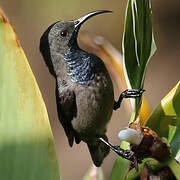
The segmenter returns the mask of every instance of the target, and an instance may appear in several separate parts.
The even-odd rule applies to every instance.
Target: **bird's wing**
[[[69,144],[72,147],[74,139],[75,138],[76,143],[79,143],[80,141],[78,137],[78,135],[74,130],[72,126],[71,122],[74,117],[76,117],[77,113],[76,98],[74,91],[71,90],[67,88],[64,88],[60,93],[58,90],[58,85],[56,85],[56,98],[57,108],[59,119],[63,127],[68,138]]]

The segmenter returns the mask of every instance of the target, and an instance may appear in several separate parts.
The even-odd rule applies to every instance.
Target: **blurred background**
[[[48,71],[39,52],[39,40],[42,34],[49,25],[59,20],[72,19],[76,19],[88,12],[99,9],[108,9],[113,11],[114,13],[97,16],[88,21],[81,29],[102,36],[110,42],[121,52],[122,37],[124,25],[124,17],[127,0],[115,0],[111,1],[107,0],[93,0],[89,1],[77,0],[30,0],[0,0],[0,5],[4,10],[15,28],[33,71],[38,83],[46,104],[55,140],[62,177],[66,180],[79,180],[83,177],[92,164],[89,152],[85,144],[75,145],[71,149],[69,146],[63,130],[57,119],[56,105],[54,89],[55,89],[55,84],[54,80]],[[180,1],[178,0],[171,1],[167,0],[158,0],[152,1],[153,19],[153,23],[155,39],[158,48],[155,54],[149,63],[146,76],[144,89],[146,89],[145,95],[147,98],[151,107],[154,108],[166,94],[177,82],[180,78]],[[117,136],[118,131],[127,125],[130,114],[127,114],[123,102],[121,109],[114,113],[111,121],[108,127],[107,134],[111,143],[117,146],[120,142]],[[112,151],[109,156],[104,160],[103,167],[106,179],[108,178],[115,160],[115,155]],[[116,98],[118,97],[121,91],[115,84],[115,90]]]

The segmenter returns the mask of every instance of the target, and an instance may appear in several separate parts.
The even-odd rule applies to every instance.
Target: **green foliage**
[[[0,94],[1,98],[0,105],[0,177],[4,180],[36,180],[40,179],[47,180],[59,180],[59,169],[55,150],[55,146],[51,130],[45,105],[36,81],[17,37],[7,18],[0,8],[0,64],[1,62],[0,71],[0,80],[1,84],[0,89]]]
[[[152,28],[152,14],[150,0],[145,1],[143,0],[129,0],[127,5],[125,21],[125,27],[123,41],[123,55],[124,69],[126,81],[128,85],[128,88],[137,88],[135,89],[143,88],[144,83],[144,79],[147,65],[151,57],[155,52],[156,48],[154,41],[153,33]],[[110,180],[118,179],[122,179],[126,176],[130,162],[118,156],[117,159],[112,170],[111,176]],[[137,117],[140,107],[141,103],[141,99],[137,98],[135,101],[135,105],[134,110],[131,117],[131,122]],[[125,142],[120,146],[125,149],[129,149],[129,143]]]
[[[152,28],[152,12],[151,7],[150,0],[129,0],[128,3],[126,11],[125,26],[123,41],[123,46],[124,68],[125,74],[127,85],[128,83],[128,88],[133,88],[137,89],[142,88],[143,90],[144,83],[144,79],[147,66],[148,63],[150,59],[156,50],[156,46],[154,40]],[[141,103],[141,99],[137,98],[135,101],[135,108],[132,118],[133,121],[137,116],[140,108]]]
[[[127,5],[125,27],[123,43],[123,49],[125,73],[127,83],[129,88],[143,88],[146,69],[149,61],[156,49],[153,36],[152,25],[152,13],[151,9],[150,0],[129,0]],[[180,177],[179,171],[180,167],[179,164],[173,159],[175,158],[177,159],[180,153],[180,113],[179,109],[180,105],[180,81],[168,95],[164,98],[151,115],[145,125],[151,128],[161,137],[166,137],[170,144],[172,153],[169,161],[163,163],[159,163],[152,159],[144,159],[143,163],[139,165],[139,172],[136,172],[134,169],[128,172],[130,162],[120,157],[117,157],[111,175],[110,180],[125,179],[125,177],[130,180],[138,177],[141,172],[143,166],[145,162],[150,166],[158,169],[160,167],[168,165],[176,177]],[[136,99],[134,112],[132,113],[131,122],[137,117],[141,103],[141,99]],[[123,142],[120,146],[125,149],[129,149],[129,143]]]
[[[171,155],[170,159],[166,162],[162,163],[158,163],[154,160],[144,159],[143,163],[140,166],[140,170],[138,173],[133,170],[131,170],[128,174],[127,179],[131,179],[138,176],[145,162],[149,164],[149,166],[152,166],[156,168],[156,169],[163,166],[169,166],[172,171],[177,178],[180,177],[180,164],[174,159],[179,159],[180,149],[180,114],[179,110],[180,104],[180,80],[175,87],[167,94],[167,96],[162,99],[161,102],[155,109],[151,115],[148,119],[146,126],[150,127],[153,130],[161,137],[163,137],[167,138],[171,148]],[[127,174],[130,163],[130,162],[120,157],[117,157],[116,161],[112,170],[111,176],[111,180],[119,179],[123,179]],[[122,148],[127,149],[129,148],[129,144],[127,142],[123,142],[121,146]]]
[[[171,169],[176,177],[180,177],[180,172],[179,174],[180,166],[174,159],[174,158],[178,159],[179,158],[180,150],[180,109],[179,111],[180,103],[180,80],[175,87],[161,100],[161,102],[155,109],[151,115],[148,119],[146,126],[151,127],[151,129],[155,131],[159,136],[167,138],[171,148],[171,158],[167,164]]]

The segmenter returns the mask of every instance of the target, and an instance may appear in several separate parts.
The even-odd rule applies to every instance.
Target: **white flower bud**
[[[139,132],[134,129],[130,128],[126,128],[126,129],[121,130],[118,135],[118,136],[121,140],[129,142],[130,144],[139,145],[141,142],[143,138],[143,135]]]

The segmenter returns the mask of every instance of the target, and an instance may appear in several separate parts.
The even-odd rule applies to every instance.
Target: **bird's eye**
[[[67,30],[64,30],[60,32],[60,35],[63,37],[67,36],[68,32]]]

